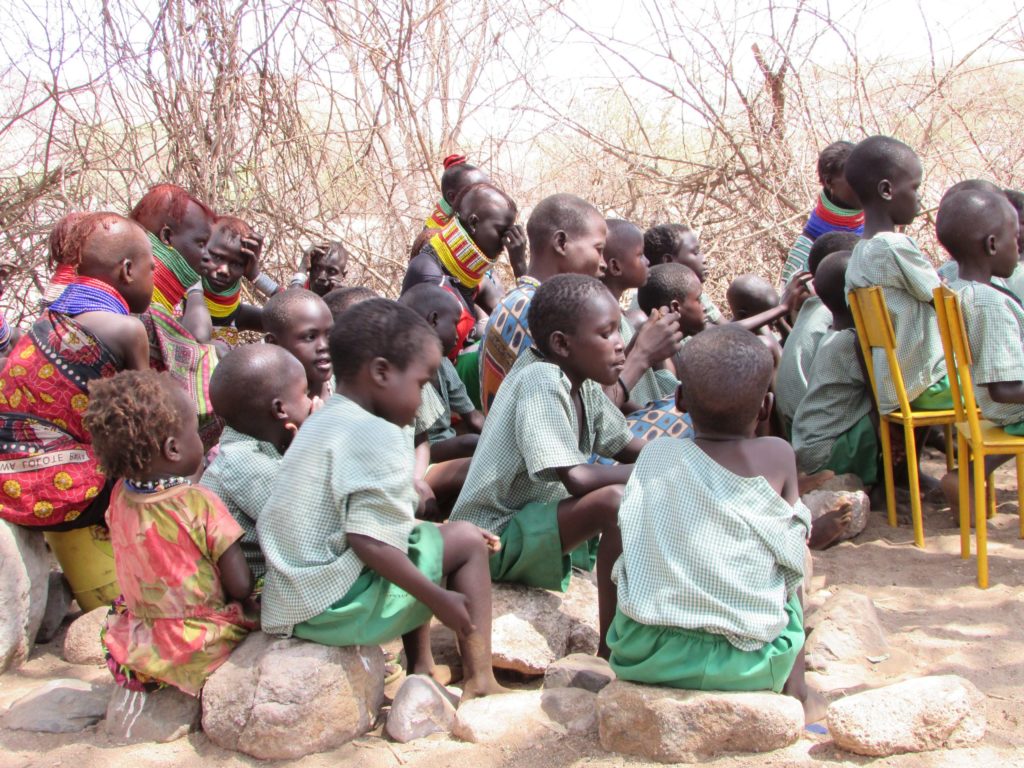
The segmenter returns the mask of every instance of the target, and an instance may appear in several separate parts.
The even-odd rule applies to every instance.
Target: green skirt
[[[606,639],[611,651],[610,665],[620,679],[634,682],[695,690],[734,691],[782,690],[792,670],[804,642],[803,615],[799,599],[794,594],[785,606],[788,623],[777,638],[756,651],[742,651],[733,646],[724,636],[697,630],[641,624],[617,610]]]
[[[375,645],[387,642],[408,633],[429,621],[432,615],[430,609],[407,592],[365,567],[344,597],[319,614],[293,628],[294,636],[326,645],[337,646]],[[416,526],[409,535],[408,555],[414,566],[435,583],[441,583],[444,548],[440,530],[432,523],[423,523]]]
[[[865,415],[849,430],[838,438],[834,444],[828,460],[822,469],[831,470],[837,474],[853,473],[858,476],[865,485],[874,485],[877,481],[880,449],[874,425],[869,415]]]
[[[945,410],[953,408],[951,389],[948,376],[943,376],[939,381],[929,387],[910,403],[912,410]]]
[[[468,395],[477,410],[482,410],[480,396],[480,373],[479,366],[480,344],[478,343],[459,353],[454,364],[459,377],[465,386]]]
[[[571,555],[563,554],[557,518],[558,502],[529,504],[515,515],[500,536],[501,549],[490,557],[490,568],[492,581],[517,583],[562,592],[566,591],[570,582],[572,561]]]

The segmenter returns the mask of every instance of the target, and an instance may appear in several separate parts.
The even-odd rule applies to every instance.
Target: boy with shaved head
[[[311,291],[300,288],[292,288],[272,296],[263,308],[263,326],[266,333],[265,342],[283,347],[298,359],[306,371],[309,396],[325,401],[332,393],[332,378],[333,372],[328,345],[328,336],[333,324],[333,318],[324,300]]]
[[[211,397],[216,411],[226,422],[217,455],[204,474],[201,483],[219,496],[232,516],[242,528],[241,547],[255,578],[261,579],[267,567],[255,532],[258,514],[273,488],[283,456],[298,429],[312,410],[313,402],[308,395],[306,374],[301,363],[283,347],[267,344],[250,344],[233,350],[221,360],[211,379]]]
[[[111,486],[98,465],[82,416],[89,401],[87,383],[125,369],[145,369],[149,363],[149,343],[142,323],[130,313],[145,312],[153,292],[153,259],[144,230],[133,222],[113,213],[85,214],[72,225],[63,243],[64,262],[77,270],[69,285],[12,349],[0,374],[0,460],[10,468],[2,483],[0,517],[14,523],[49,530],[64,530],[103,523]]]

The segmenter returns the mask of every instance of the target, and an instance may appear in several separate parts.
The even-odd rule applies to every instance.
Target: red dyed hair
[[[82,254],[93,233],[99,228],[107,230],[116,222],[126,220],[121,215],[111,212],[90,213],[78,214],[78,218],[73,222],[61,240],[61,258],[60,263],[77,269],[82,261]]]
[[[49,265],[52,269],[57,265],[67,263],[65,254],[67,238],[73,228],[88,213],[84,212],[71,212],[59,219],[51,230],[49,238]]]
[[[465,164],[468,158],[464,155],[457,154],[453,154],[446,157],[443,162],[444,169],[446,170],[455,165]]]
[[[199,207],[213,223],[216,218],[214,211],[205,204],[194,197],[185,189],[174,184],[164,183],[150,188],[147,192],[138,202],[129,214],[129,218],[137,221],[152,217],[160,218],[168,226],[175,228],[181,226],[190,203]]]

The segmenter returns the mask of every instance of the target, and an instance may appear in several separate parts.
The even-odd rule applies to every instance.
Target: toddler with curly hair
[[[96,455],[109,477],[118,477],[106,515],[122,596],[109,615],[103,633],[108,665],[119,684],[131,690],[149,691],[169,684],[196,697],[209,676],[256,625],[255,617],[243,603],[251,596],[253,581],[239,542],[243,531],[214,492],[190,482],[202,464],[203,452],[194,405],[168,374],[149,370],[125,372],[89,383],[90,401],[83,420],[92,435]]]

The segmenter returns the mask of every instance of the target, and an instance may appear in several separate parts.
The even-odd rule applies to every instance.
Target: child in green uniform
[[[702,290],[699,298],[705,313],[706,324],[716,325],[726,322],[722,314],[703,289],[707,274],[705,260],[697,236],[690,228],[680,224],[661,224],[649,228],[644,235],[644,252],[651,266],[669,263],[677,263],[692,269],[701,282]]]
[[[811,368],[807,392],[800,402],[792,426],[792,438],[799,469],[808,475],[825,469],[832,470],[835,474],[854,473],[867,485],[874,485],[877,480],[879,449],[870,394],[851,312],[846,303],[844,287],[846,270],[850,257],[850,251],[839,251],[826,257],[818,268],[814,280],[815,291],[832,315],[832,324],[818,345]]]
[[[775,407],[786,435],[790,434],[794,415],[807,389],[810,368],[818,345],[831,324],[832,316],[819,297],[812,295],[803,302],[785,344],[777,370],[775,385]],[[813,276],[822,260],[831,253],[842,250],[852,250],[860,238],[853,232],[838,230],[827,232],[816,239],[811,246],[807,260],[808,270]]]
[[[969,189],[944,197],[936,218],[938,240],[958,263],[960,275],[948,285],[959,294],[965,327],[972,358],[971,374],[976,400],[983,417],[1013,434],[1024,435],[1024,310],[1014,295],[1007,289],[993,286],[993,278],[1008,278],[1017,266],[1016,244],[1018,220],[1017,213],[1003,195],[980,189]],[[942,479],[943,490],[952,505],[958,502],[957,474],[953,471]],[[986,475],[1007,460],[1006,456],[986,457]]]
[[[266,332],[265,342],[283,347],[297,358],[306,370],[309,397],[325,400],[333,393],[332,366],[328,345],[328,336],[333,324],[333,317],[323,299],[311,291],[301,288],[291,288],[271,296],[263,308],[263,326]]]
[[[604,636],[614,610],[615,593],[610,580],[611,568],[621,549],[616,518],[622,490],[642,443],[631,437],[623,415],[604,394],[600,386],[615,383],[625,361],[625,350],[619,330],[620,311],[617,303],[596,278],[565,273],[548,279],[535,291],[527,316],[534,344],[519,357],[500,389],[487,418],[470,471],[450,519],[471,521],[501,537],[502,548],[490,558],[493,579],[564,591],[570,579],[570,553],[579,545],[601,533],[597,562],[602,654],[607,655]],[[586,463],[593,453],[623,462],[618,467]]]
[[[865,214],[864,239],[854,247],[846,276],[846,290],[881,285],[896,335],[896,355],[900,365],[908,398],[915,409],[931,410],[950,409],[952,404],[932,292],[941,283],[936,270],[911,237],[895,231],[896,227],[911,224],[921,207],[918,192],[923,173],[920,161],[910,147],[890,137],[872,136],[860,142],[850,154],[845,167],[846,178],[862,203]],[[876,349],[873,354],[880,399],[879,408],[884,415],[899,407],[884,350]]]
[[[278,478],[256,525],[267,565],[262,618],[263,630],[337,646],[380,644],[401,635],[412,674],[434,673],[428,630],[431,614],[456,631],[465,664],[464,699],[501,691],[491,669],[491,609],[488,555],[498,544],[497,537],[466,523],[439,526],[417,522],[412,425],[420,404],[422,388],[433,378],[441,360],[441,346],[431,328],[414,311],[386,299],[372,299],[350,308],[330,335],[330,348],[338,383],[337,393],[304,424],[285,455]]]
[[[707,329],[688,342],[681,353],[679,407],[692,415],[695,440],[659,439],[647,444],[626,487],[619,515],[623,552],[614,569],[619,605],[607,637],[611,664],[619,679],[701,690],[784,690],[806,700],[801,653],[804,635],[798,589],[802,581],[810,515],[798,496],[796,465],[792,449],[780,438],[754,436],[757,425],[769,416],[773,399],[768,390],[773,371],[771,354],[752,333],[734,326]]]
[[[244,532],[239,543],[255,578],[262,579],[267,567],[256,534],[256,521],[277,477],[283,456],[297,431],[311,411],[314,402],[308,396],[305,371],[297,359],[281,347],[265,344],[249,344],[233,350],[223,358],[211,378],[210,393],[215,410],[226,422],[217,454],[202,476],[201,484],[217,494]]]

